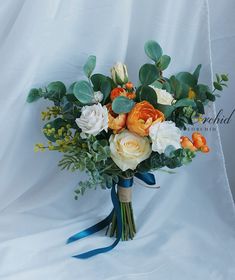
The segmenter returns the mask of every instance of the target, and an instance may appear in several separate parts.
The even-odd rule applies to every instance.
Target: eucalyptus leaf
[[[217,82],[214,82],[213,84],[215,89],[221,91],[223,90],[222,86]]]
[[[152,87],[146,86],[142,86],[138,88],[136,93],[138,101],[147,101],[155,107],[156,107],[158,103],[157,102],[157,95],[155,91]]]
[[[157,68],[152,64],[145,64],[140,68],[139,73],[139,79],[143,86],[144,85],[148,85],[152,83],[160,77],[159,72]]]
[[[167,55],[162,55],[164,56],[161,56],[157,64],[161,71],[165,70],[169,65],[171,61],[171,57]]]
[[[145,43],[144,48],[146,55],[151,59],[156,62],[158,62],[158,60],[159,60],[163,53],[161,46],[156,42],[152,40],[150,40]]]
[[[65,96],[66,92],[66,88],[64,84],[62,82],[58,81],[54,82],[51,82],[47,87],[47,93],[45,94],[45,98],[47,98],[53,101],[61,101],[61,99]]]
[[[90,84],[86,81],[82,81],[76,82],[73,89],[73,92],[75,96],[81,103],[85,104],[89,104],[93,102],[94,98],[94,92]]]
[[[112,108],[113,112],[117,114],[126,113],[130,112],[133,107],[135,103],[134,101],[123,96],[118,96],[120,97],[115,98],[112,103]]]
[[[92,73],[95,68],[96,64],[96,56],[92,55],[90,56],[89,56],[84,66],[83,65],[83,70],[85,74],[89,79]]]
[[[185,98],[178,100],[174,105],[175,108],[183,107],[192,106],[190,107],[195,107],[196,105],[194,101],[194,100],[186,98]]]
[[[191,87],[194,87],[197,83],[197,81],[195,77],[191,73],[187,72],[181,72],[177,74],[176,77],[180,82],[188,85]]]
[[[196,81],[198,82],[199,77],[201,68],[202,66],[200,63],[196,68],[194,72],[193,71],[193,75]]]
[[[112,88],[111,83],[108,79],[106,79],[102,81],[101,84],[100,90],[103,94],[103,98],[102,102],[104,105],[106,101],[110,94]]]
[[[39,90],[35,88],[32,88],[29,93],[27,97],[27,102],[30,103],[34,102],[41,98],[42,96]]]

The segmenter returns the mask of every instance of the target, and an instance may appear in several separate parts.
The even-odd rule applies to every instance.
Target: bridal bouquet
[[[86,79],[74,82],[68,88],[60,81],[52,82],[46,88],[31,89],[26,101],[31,102],[43,98],[52,102],[42,114],[42,120],[46,122],[43,128],[43,133],[48,140],[47,144],[36,144],[35,150],[45,150],[61,152],[64,156],[59,163],[60,168],[74,171],[79,170],[88,173],[87,181],[79,182],[75,198],[84,193],[87,188],[95,188],[99,186],[112,189],[111,193],[114,209],[106,219],[89,229],[92,233],[110,225],[109,230],[110,235],[118,238],[112,246],[114,247],[120,239],[125,240],[132,239],[136,232],[131,199],[133,176],[150,185],[155,185],[154,175],[148,172],[166,167],[173,169],[191,162],[197,153],[207,153],[209,149],[206,139],[198,132],[194,132],[191,139],[182,135],[182,130],[193,123],[193,119],[200,117],[209,101],[214,101],[220,95],[215,93],[216,90],[221,91],[228,80],[228,76],[224,74],[216,76],[213,89],[206,85],[199,83],[199,76],[201,65],[198,65],[193,73],[181,72],[166,78],[163,73],[170,63],[171,58],[163,53],[162,49],[156,41],[147,41],[144,47],[145,52],[151,61],[141,66],[139,70],[139,83],[135,86],[129,79],[126,64],[118,63],[111,68],[111,77],[98,73],[93,74],[96,64],[96,56],[90,56],[83,68]],[[86,257],[102,252],[104,248],[91,251],[90,255],[86,253],[78,255],[77,257]],[[84,237],[84,232],[71,237],[68,242],[74,241]]]

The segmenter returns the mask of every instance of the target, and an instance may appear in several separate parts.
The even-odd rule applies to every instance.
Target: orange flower
[[[111,103],[110,103],[106,105],[106,106],[108,110],[108,127],[113,130],[114,135],[115,134],[119,133],[123,130],[125,129],[126,125],[127,114],[116,114],[112,111],[112,107]]]
[[[197,149],[193,144],[189,138],[185,136],[182,136],[180,139],[182,148],[184,149],[188,149],[192,151],[196,151]]]
[[[194,132],[192,135],[193,143],[194,146],[198,149],[205,153],[209,152],[209,147],[205,144],[207,144],[207,142],[205,138],[202,134],[198,132]]]
[[[182,148],[186,149],[190,149],[191,151],[195,151],[199,150],[204,153],[208,153],[210,150],[208,146],[206,145],[207,143],[205,138],[202,134],[198,132],[194,132],[192,135],[192,137],[193,143],[188,137],[184,136],[181,137],[181,144]]]
[[[130,131],[135,133],[141,136],[148,136],[149,134],[149,127],[153,124],[157,122],[161,122],[164,121],[164,114],[160,111],[154,108],[150,103],[146,101],[142,101],[142,102],[136,104],[128,114],[127,121],[127,127]]]
[[[126,92],[125,91],[123,88],[117,87],[118,88],[114,88],[111,92],[110,97],[112,101],[117,97],[122,95]]]
[[[127,92],[126,95],[127,98],[130,99],[134,99],[136,96],[135,92]]]
[[[115,88],[111,91],[110,97],[112,102],[116,97],[122,96],[126,97],[130,99],[134,99],[136,96],[135,92],[126,92],[123,88],[119,87]]]
[[[131,82],[129,82],[125,84],[126,89],[131,90],[133,87],[133,83]]]

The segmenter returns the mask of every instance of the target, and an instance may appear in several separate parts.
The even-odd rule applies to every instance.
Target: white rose
[[[125,130],[119,134],[111,135],[109,140],[110,144],[111,157],[113,160],[122,171],[129,169],[134,170],[138,164],[149,157],[151,153],[151,148],[149,139],[146,137],[142,137],[127,130]]]
[[[113,80],[116,84],[120,84],[120,85],[124,84],[128,82],[128,76],[127,69],[126,65],[119,62],[118,63],[114,65],[111,69],[111,75]]]
[[[180,142],[181,133],[180,129],[176,127],[174,122],[169,121],[165,121],[163,122],[159,122],[152,125],[149,130],[149,135],[152,141],[152,150],[157,152],[161,154],[162,152],[163,154],[167,146],[171,145],[175,147],[175,149],[177,149],[181,147]]]
[[[84,133],[90,134],[95,136],[100,132],[103,130],[107,131],[108,127],[108,112],[106,106],[103,106],[99,103],[91,106],[84,106],[81,111],[81,116],[75,120],[79,128],[81,128],[83,134],[84,136]]]
[[[155,91],[157,95],[157,101],[159,104],[166,105],[172,105],[172,102],[175,101],[175,100],[172,95],[172,94],[169,93],[165,90],[157,88],[153,86],[151,86]]]

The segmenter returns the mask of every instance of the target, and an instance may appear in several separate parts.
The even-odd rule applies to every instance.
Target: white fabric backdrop
[[[125,61],[129,66],[129,71],[132,81],[136,80],[138,67],[147,60],[142,49],[146,39],[155,39],[162,45],[166,53],[173,57],[168,74],[181,70],[193,70],[196,64],[203,62],[203,81],[209,83],[211,78],[207,4],[204,0],[131,1],[123,0],[114,1],[56,0],[9,0],[0,2],[0,38],[1,42],[0,55],[1,67],[0,86],[1,92],[0,129],[1,133],[0,158],[1,162],[0,177],[0,279],[8,280],[49,279],[65,280],[70,279],[101,280],[137,279],[183,280],[196,279],[231,280],[235,278],[235,263],[234,210],[223,162],[223,157],[216,132],[207,135],[212,150],[211,154],[198,156],[191,165],[177,171],[176,175],[168,175],[160,172],[156,174],[161,189],[157,191],[146,189],[136,185],[133,199],[138,229],[138,233],[134,241],[122,243],[114,250],[87,260],[76,260],[69,256],[90,249],[110,244],[112,240],[108,238],[101,232],[82,241],[66,246],[64,242],[68,236],[93,224],[104,217],[112,209],[108,191],[98,190],[88,192],[76,202],[73,198],[73,191],[76,184],[84,175],[61,172],[57,166],[57,162],[61,155],[54,153],[34,154],[33,149],[34,143],[44,141],[41,132],[40,110],[46,105],[42,102],[32,105],[26,104],[25,100],[29,89],[33,86],[42,86],[53,80],[62,80],[67,84],[82,77],[81,67],[89,54],[96,54],[98,59],[97,71],[108,72],[111,65],[117,61]]]

